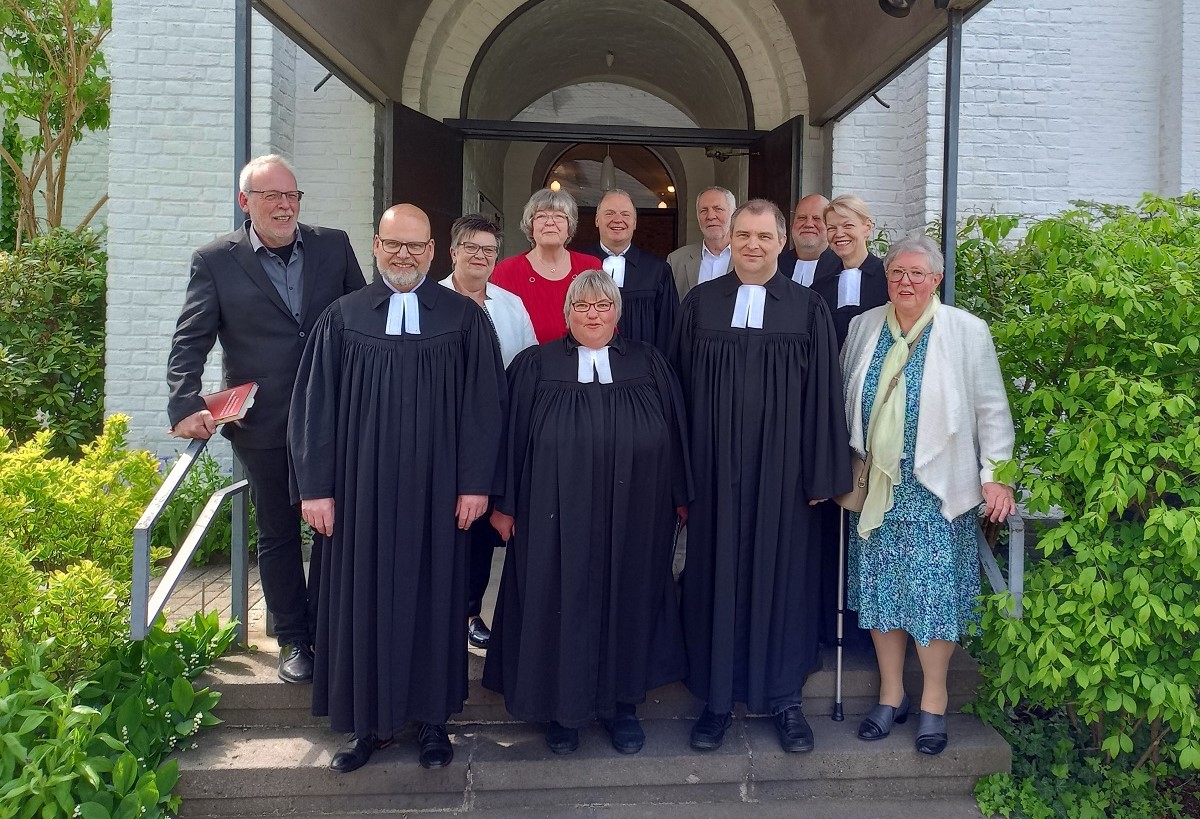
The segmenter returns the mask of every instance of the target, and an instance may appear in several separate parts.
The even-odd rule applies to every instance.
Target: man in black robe
[[[638,214],[629,194],[621,190],[612,190],[605,194],[597,207],[595,220],[600,239],[598,244],[584,249],[584,252],[603,260],[603,269],[611,275],[621,291],[623,311],[617,330],[623,338],[653,344],[664,356],[668,351],[678,308],[679,298],[671,269],[664,260],[632,244]]]
[[[815,287],[815,281],[838,275],[842,269],[842,261],[829,246],[824,218],[824,210],[830,201],[821,194],[811,194],[800,199],[794,207],[791,225],[792,248],[786,249],[779,255],[778,266],[781,274],[804,286]]]
[[[695,287],[683,301],[671,358],[679,374],[688,410],[695,495],[689,516],[689,540],[681,603],[690,669],[686,684],[707,705],[692,730],[691,746],[705,751],[720,746],[735,702],[744,702],[750,712],[772,714],[785,751],[811,751],[814,739],[800,709],[804,677],[818,666],[817,631],[823,546],[813,538],[814,505],[849,489],[850,474],[837,345],[827,306],[815,293],[778,273],[777,262],[787,236],[783,214],[770,202],[754,199],[735,211],[732,234],[734,272]]]
[[[465,623],[468,526],[484,512],[493,486],[503,420],[505,389],[500,353],[484,314],[476,303],[426,277],[434,252],[428,217],[413,205],[396,205],[382,216],[373,246],[380,276],[364,289],[335,301],[319,320],[302,360],[293,399],[289,438],[304,520],[330,539],[323,558],[317,622],[313,713],[330,716],[333,729],[353,734],[330,762],[334,771],[347,772],[360,767],[412,719],[419,722],[420,763],[427,768],[446,766],[454,754],[444,726],[449,716],[461,709],[468,690]]]

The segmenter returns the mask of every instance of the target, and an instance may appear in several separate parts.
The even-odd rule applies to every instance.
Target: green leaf
[[[111,819],[111,814],[105,807],[95,802],[87,802],[78,805],[79,816],[83,819]]]
[[[126,795],[134,783],[137,775],[137,762],[132,753],[125,751],[118,759],[113,770],[113,789],[119,795]]]
[[[173,682],[171,692],[172,703],[177,711],[185,715],[190,712],[195,696],[194,688],[189,680],[185,677],[176,677]]]

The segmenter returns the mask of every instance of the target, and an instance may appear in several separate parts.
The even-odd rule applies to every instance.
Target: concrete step
[[[233,726],[320,726],[326,723],[311,716],[311,687],[281,684],[276,674],[277,657],[270,651],[244,651],[222,658],[200,682],[223,692],[216,714]],[[865,714],[878,702],[878,676],[873,655],[867,650],[845,652],[843,663],[843,707],[848,719]],[[469,665],[469,697],[463,711],[454,719],[459,722],[493,722],[512,721],[500,696],[480,686],[484,654],[472,648]],[[805,712],[811,719],[830,716],[834,704],[836,655],[834,649],[822,649],[823,669],[810,675],[804,690]],[[674,684],[651,691],[645,704],[639,708],[639,716],[650,719],[691,717],[698,714],[701,706],[681,684]],[[960,713],[962,706],[972,698],[979,678],[975,662],[960,648],[952,659],[948,681],[951,713]],[[921,671],[914,651],[910,650],[906,670],[906,688],[914,694],[921,690]]]
[[[875,799],[811,798],[769,802],[705,803],[638,805],[603,804],[544,809],[504,809],[437,812],[439,816],[468,816],[474,819],[634,819],[983,819],[973,797],[949,797],[945,798]],[[361,813],[344,813],[298,814],[294,819],[360,819],[365,816],[421,816],[424,812],[400,809]]]
[[[951,746],[939,757],[923,756],[914,750],[915,720],[896,728],[888,740],[867,743],[854,737],[856,722],[812,719],[817,749],[809,754],[782,753],[771,721],[760,718],[736,718],[720,750],[704,753],[688,747],[689,719],[645,720],[647,743],[641,754],[624,756],[613,750],[603,729],[595,725],[583,731],[578,753],[559,757],[548,752],[539,728],[517,723],[455,725],[451,730],[457,756],[450,767],[428,772],[417,765],[415,735],[411,730],[353,774],[339,775],[327,769],[330,758],[345,737],[314,727],[218,728],[202,736],[199,748],[179,754],[182,775],[177,791],[184,801],[180,817],[352,815],[357,812],[492,811],[495,817],[532,808],[554,816],[561,809],[584,810],[596,806],[627,806],[613,816],[660,816],[658,805],[705,805],[703,811],[678,807],[690,817],[725,814],[708,813],[708,806],[751,802],[811,804],[824,799],[899,800],[968,797],[978,776],[1010,769],[1010,749],[997,733],[966,714],[948,718]],[[903,815],[936,816],[922,809],[919,814],[878,813],[881,817]]]

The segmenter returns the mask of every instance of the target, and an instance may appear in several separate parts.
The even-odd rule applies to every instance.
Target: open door
[[[435,246],[435,256],[430,272],[435,278],[441,278],[450,271],[449,246],[451,224],[462,214],[463,164],[463,136],[458,130],[395,102],[389,102],[388,107],[391,122],[389,143],[385,152],[385,178],[389,184],[384,207],[406,201],[423,209],[429,215]]]
[[[803,116],[797,116],[774,129],[756,141],[751,151],[748,168],[748,193],[750,198],[762,198],[775,202],[789,222],[791,209],[800,196],[802,160]]]

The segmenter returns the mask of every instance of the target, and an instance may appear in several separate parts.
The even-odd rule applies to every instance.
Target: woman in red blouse
[[[507,258],[497,264],[491,278],[492,283],[518,296],[522,301],[532,321],[537,341],[543,343],[562,337],[567,333],[563,308],[567,290],[572,280],[581,272],[591,269],[602,269],[602,261],[592,256],[568,250],[566,245],[574,235],[578,222],[578,208],[573,198],[565,192],[542,189],[532,194],[524,209],[520,226],[533,247],[526,253]]]

